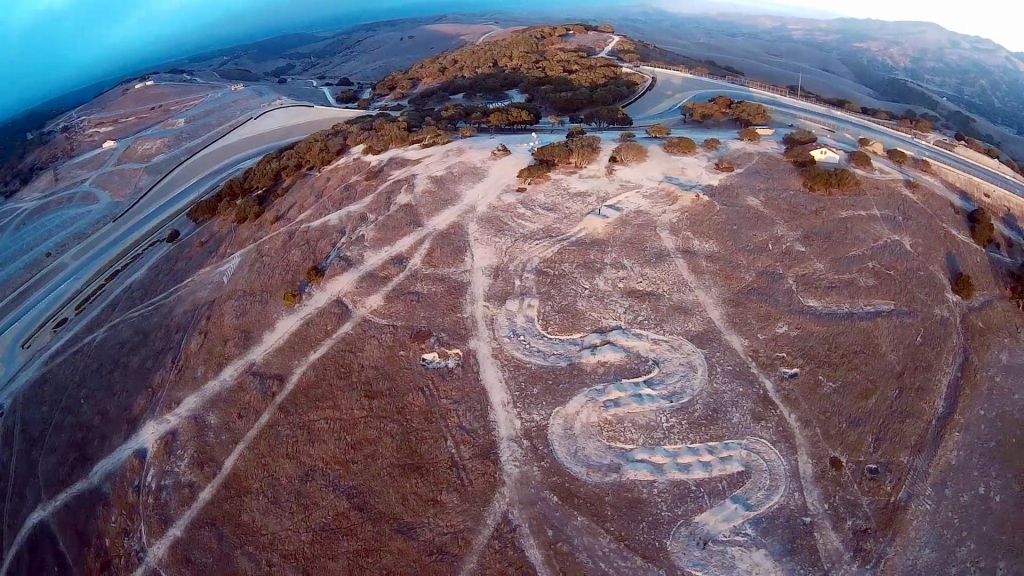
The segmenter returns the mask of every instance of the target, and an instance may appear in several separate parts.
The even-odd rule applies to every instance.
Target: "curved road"
[[[757,102],[794,117],[815,123],[836,127],[840,130],[879,141],[887,148],[898,147],[916,155],[939,163],[1009,192],[1019,197],[1024,197],[1024,182],[921,140],[852,115],[807,102],[718,81],[653,67],[641,67],[642,71],[657,78],[657,84],[652,91],[626,109],[637,121],[637,126],[681,118],[678,109],[688,100],[699,97],[705,100],[720,95]]]
[[[208,190],[244,165],[272,150],[302,139],[312,133],[357,116],[364,115],[365,111],[308,106],[284,106],[255,114],[227,129],[207,143],[206,147],[167,174],[117,219],[111,222],[47,267],[0,303],[0,401],[7,400],[14,393],[9,384],[32,352],[35,338],[45,332],[46,325],[79,298],[89,286],[102,278],[129,254],[174,218],[181,214]]]

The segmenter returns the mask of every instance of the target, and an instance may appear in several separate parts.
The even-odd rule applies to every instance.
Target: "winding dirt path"
[[[635,480],[658,482],[699,480],[743,472],[749,473],[749,480],[728,498],[694,518],[680,522],[670,536],[668,546],[673,562],[683,569],[700,574],[781,573],[766,551],[724,541],[733,530],[773,507],[782,498],[788,483],[781,455],[767,442],[756,437],[688,445],[631,445],[605,441],[599,427],[603,421],[641,412],[676,410],[690,402],[708,383],[708,372],[703,353],[685,339],[625,328],[568,336],[553,336],[542,331],[538,319],[539,301],[536,288],[536,269],[542,260],[587,232],[583,223],[573,231],[551,241],[534,244],[520,270],[519,296],[508,300],[494,324],[498,339],[514,357],[532,365],[559,367],[590,362],[619,361],[633,355],[649,360],[651,372],[634,378],[602,383],[581,390],[550,416],[548,437],[555,456],[574,476],[591,483],[605,483]]]

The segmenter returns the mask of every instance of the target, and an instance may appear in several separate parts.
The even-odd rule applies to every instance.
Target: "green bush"
[[[662,124],[656,124],[651,126],[646,129],[646,133],[649,137],[656,138],[663,138],[667,137],[671,135],[671,130],[666,126]]]
[[[754,128],[747,127],[740,130],[739,135],[740,140],[750,142],[759,142],[761,138],[760,136]]]
[[[693,154],[697,149],[697,145],[692,139],[685,137],[680,137],[676,138],[670,138],[666,140],[663,146],[665,152],[674,155],[686,155]]]
[[[951,283],[951,288],[954,294],[966,301],[972,299],[976,290],[972,279],[970,275],[959,271],[952,280]]]
[[[636,142],[625,142],[620,144],[614,149],[610,158],[610,162],[628,165],[645,162],[648,158],[648,152],[646,147]]]
[[[554,166],[572,166],[578,168],[583,168],[596,160],[600,153],[601,147],[601,139],[596,136],[583,136],[539,147],[533,152],[533,156],[538,163]]]
[[[826,169],[816,166],[806,167],[803,171],[805,188],[813,192],[829,194],[836,192],[845,192],[853,190],[859,186],[859,182],[854,173],[846,169],[841,168],[835,169]]]
[[[710,152],[717,151],[720,147],[721,143],[719,139],[715,138],[708,138],[703,141],[702,146],[703,149]]]
[[[850,164],[858,168],[864,169],[868,169],[872,168],[873,164],[870,156],[862,151],[859,150],[848,153],[847,157]]]
[[[632,126],[633,122],[631,118],[621,107],[615,106],[604,106],[587,111],[583,116],[583,121],[587,124],[595,125],[599,127],[612,126]]]
[[[784,146],[788,149],[815,143],[818,141],[817,136],[811,131],[803,129],[799,129],[785,135],[782,140]]]
[[[518,172],[517,177],[524,185],[528,185],[549,180],[550,178],[549,174],[554,169],[554,165],[536,163],[525,167]]]
[[[890,161],[899,166],[903,165],[909,160],[909,156],[901,150],[894,148],[886,150],[886,154]]]
[[[995,228],[990,215],[983,207],[977,207],[968,214],[968,220],[971,236],[978,246],[985,248],[996,240],[996,235]]]

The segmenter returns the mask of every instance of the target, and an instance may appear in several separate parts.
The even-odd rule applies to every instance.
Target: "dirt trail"
[[[663,244],[670,253],[676,266],[694,292],[705,311],[725,340],[744,361],[763,386],[786,420],[793,434],[797,449],[797,461],[805,502],[813,521],[814,532],[820,556],[830,574],[844,574],[850,565],[848,553],[833,529],[824,500],[815,480],[808,442],[801,430],[794,414],[785,406],[772,381],[760,370],[747,353],[743,339],[730,328],[718,303],[689,268],[688,264],[678,252],[674,240],[662,222],[657,229]]]
[[[16,553],[34,528],[73,498],[98,485],[108,476],[117,471],[136,449],[152,447],[157,440],[197,412],[213,398],[231,386],[244,371],[272,353],[319,311],[347,293],[360,279],[438,231],[444,229],[471,210],[496,198],[515,177],[519,164],[514,156],[493,162],[486,178],[469,189],[457,203],[440,212],[414,232],[367,256],[363,263],[327,282],[294,312],[279,319],[263,336],[257,345],[229,364],[216,376],[186,398],[170,412],[149,421],[119,446],[95,464],[87,475],[50,499],[39,503],[26,519],[11,544],[0,567],[0,574],[6,574]]]
[[[691,520],[681,522],[671,534],[668,547],[673,560],[680,568],[704,574],[782,573],[764,550],[724,543],[723,536],[774,506],[786,490],[785,464],[779,454],[768,442],[755,438],[690,445],[645,446],[608,443],[601,434],[600,422],[631,413],[680,409],[707,385],[708,375],[703,353],[685,339],[622,328],[604,332],[560,337],[547,334],[539,327],[536,271],[541,261],[585,234],[594,227],[593,218],[615,218],[619,210],[606,215],[589,215],[566,235],[534,243],[524,251],[525,259],[517,265],[519,297],[508,300],[496,323],[497,335],[511,354],[524,362],[541,366],[568,366],[581,363],[621,361],[632,355],[646,358],[653,369],[646,375],[597,385],[584,389],[550,416],[548,435],[555,457],[574,475],[588,482],[603,483],[636,480],[659,482],[704,479],[746,471],[751,475],[747,483],[727,499]]]

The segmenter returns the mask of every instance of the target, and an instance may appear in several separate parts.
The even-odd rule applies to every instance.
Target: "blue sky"
[[[659,4],[659,0],[517,0],[514,4],[504,0],[375,0],[366,3],[349,0],[4,0],[0,20],[0,68],[7,85],[0,92],[0,119],[70,90],[161,62],[205,50],[285,32],[337,27],[363,21],[450,12],[475,12],[493,10],[533,11],[539,8],[569,8],[573,6]],[[1015,28],[1023,9],[998,2],[991,10],[980,9],[986,2],[971,3],[918,0],[859,0],[853,3],[825,3],[808,0],[725,0],[729,4],[757,11],[769,5],[813,9],[815,17],[829,11],[844,15],[893,19],[928,19],[959,32],[987,36],[1015,50],[1024,50],[1024,39]],[[989,17],[998,13],[1005,17]]]

